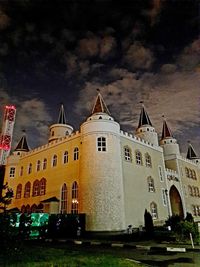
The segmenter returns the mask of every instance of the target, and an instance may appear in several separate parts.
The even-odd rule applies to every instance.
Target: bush
[[[198,242],[199,235],[198,230],[197,224],[193,222],[191,222],[184,220],[186,221],[182,221],[177,224],[176,229],[177,239],[181,240],[179,241],[184,241],[190,239],[190,234],[191,232],[194,242]]]

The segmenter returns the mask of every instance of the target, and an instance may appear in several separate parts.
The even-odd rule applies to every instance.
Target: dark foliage
[[[145,209],[144,218],[145,226],[145,230],[148,237],[152,237],[154,233],[154,227],[152,217],[150,213]]]

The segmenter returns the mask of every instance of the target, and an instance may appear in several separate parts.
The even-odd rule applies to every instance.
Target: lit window
[[[47,167],[47,161],[46,157],[43,161],[43,169],[44,171]]]
[[[78,213],[78,203],[79,205],[78,198],[78,186],[77,182],[74,182],[72,186],[72,200],[71,213],[76,214]]]
[[[162,167],[160,165],[158,168],[159,173],[160,181],[163,182],[163,176]]]
[[[162,189],[162,193],[163,205],[166,206],[167,204],[167,199],[166,190],[164,189]]]
[[[151,192],[155,192],[154,180],[153,179],[150,175],[147,179],[148,185],[148,191]]]
[[[153,220],[158,219],[157,206],[155,202],[153,202],[150,204],[150,208],[152,217]]]
[[[140,151],[138,149],[135,153],[136,160],[136,164],[141,165],[142,165],[142,155]]]
[[[28,173],[29,175],[32,171],[32,163],[30,163],[28,167]]]
[[[12,167],[10,169],[10,177],[15,177],[15,169],[16,168]]]
[[[21,166],[20,171],[20,176],[23,176],[23,166]]]
[[[126,161],[131,161],[131,151],[129,147],[124,147],[124,156]]]
[[[61,201],[60,212],[63,213],[67,213],[67,187],[65,183],[64,183],[61,190]]]
[[[24,198],[29,198],[30,196],[31,188],[31,184],[32,183],[28,182],[25,184],[24,193]]]
[[[79,150],[77,146],[74,150],[74,160],[78,160],[79,156]]]
[[[20,184],[17,186],[16,193],[16,199],[20,199],[21,198],[22,190],[22,184]]]
[[[146,152],[145,157],[146,167],[152,167],[152,164],[150,155],[147,153]]]
[[[63,157],[63,162],[64,164],[68,163],[68,151],[65,151]]]
[[[43,177],[40,181],[40,187],[39,185],[40,191],[40,195],[45,195],[46,191],[46,179],[44,178]]]
[[[41,163],[39,159],[37,162],[37,165],[36,170],[39,171],[40,171],[40,169]]]
[[[38,180],[36,180],[35,182],[34,180],[33,187],[33,196],[39,196],[40,192],[40,190],[39,185],[40,185]]]
[[[189,171],[187,167],[185,169],[185,173],[186,177],[189,177]]]
[[[98,137],[97,140],[97,150],[103,152],[107,151],[106,150],[106,138],[104,137]]]
[[[57,155],[54,155],[53,158],[52,165],[54,168],[57,164]]]

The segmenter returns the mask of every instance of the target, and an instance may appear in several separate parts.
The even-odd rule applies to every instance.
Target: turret
[[[30,150],[27,142],[25,131],[24,131],[23,135],[17,145],[13,152],[13,155],[22,155]]]
[[[187,154],[186,158],[190,160],[192,160],[196,162],[196,163],[200,163],[200,157],[198,157],[191,143],[189,142]]]
[[[180,155],[179,145],[177,144],[177,140],[174,138],[170,129],[167,124],[166,120],[164,118],[163,123],[162,136],[160,142],[160,146],[163,147],[164,152],[164,156],[175,155]]]
[[[154,127],[153,127],[149,117],[145,109],[144,105],[142,105],[138,127],[136,131],[136,136],[156,146],[158,146],[158,136],[156,132]]]
[[[67,135],[70,135],[73,131],[73,127],[67,124],[66,122],[66,118],[63,104],[61,104],[61,106],[59,114],[57,123],[50,126],[50,133],[49,142],[53,141],[59,138],[61,138]]]
[[[122,168],[121,160],[120,137],[120,127],[118,123],[114,121],[99,91],[96,98],[92,113],[81,126],[81,134],[82,138],[81,147],[81,175],[80,180],[82,191],[82,210],[86,215],[87,227],[86,231],[121,231],[125,229],[124,198]]]

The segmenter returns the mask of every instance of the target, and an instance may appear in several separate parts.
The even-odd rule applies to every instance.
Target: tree
[[[148,236],[148,237],[152,237],[154,233],[154,231],[153,220],[151,215],[147,210],[146,208],[145,211],[144,216],[145,228],[146,232]]]
[[[2,195],[0,197],[0,209],[3,210],[4,214],[5,213],[9,204],[11,204],[12,199],[14,195],[13,192],[13,191],[8,185],[8,183],[7,183],[3,185],[2,190]]]

